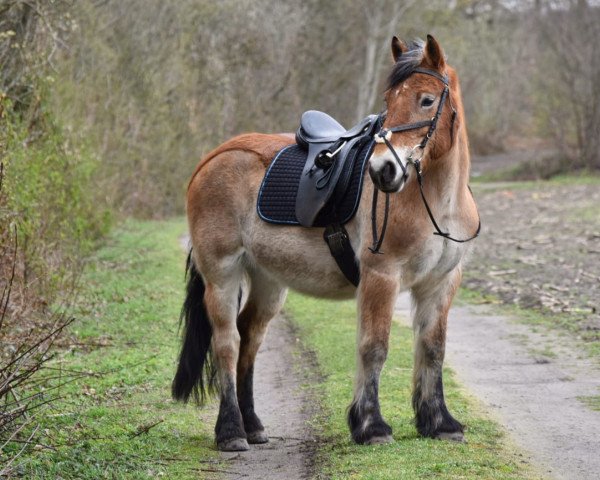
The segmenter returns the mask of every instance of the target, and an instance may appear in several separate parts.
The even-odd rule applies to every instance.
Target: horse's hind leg
[[[268,323],[281,309],[286,297],[287,290],[278,283],[258,271],[254,270],[250,272],[250,289],[246,303],[237,320],[238,329],[241,337],[240,349],[237,370],[237,394],[248,442],[252,444],[268,443],[268,437],[260,420],[254,411],[253,383],[254,364],[257,352],[264,338]]]
[[[248,446],[242,418],[237,399],[236,388],[236,378],[240,339],[236,324],[239,305],[238,299],[243,277],[243,268],[238,258],[231,261],[223,261],[222,264],[229,264],[230,268],[215,278],[207,278],[204,300],[207,312],[212,324],[212,354],[216,367],[220,393],[220,407],[215,429],[217,446],[219,450],[228,451],[248,450]]]
[[[426,284],[413,288],[412,292],[415,309],[413,324],[415,332],[415,356],[413,382],[413,406],[415,413],[416,428],[420,434],[426,437],[448,439],[458,441],[464,441],[462,425],[452,417],[446,406],[443,392],[442,369],[445,351],[447,320],[448,312],[455,293],[460,283],[461,275],[460,269],[456,269],[441,281],[435,284]]]

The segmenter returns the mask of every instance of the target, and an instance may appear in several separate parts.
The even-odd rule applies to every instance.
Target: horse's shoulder
[[[254,153],[263,165],[267,167],[277,152],[286,146],[295,142],[293,134],[272,134],[246,133],[234,137],[230,139],[211,151],[200,160],[191,178],[190,183],[202,168],[210,162],[226,152],[239,151]]]

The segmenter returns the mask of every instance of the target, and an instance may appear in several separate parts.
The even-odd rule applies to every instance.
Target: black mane
[[[407,51],[401,55],[400,59],[395,63],[388,77],[386,89],[390,89],[403,82],[409,77],[420,64],[423,56],[424,42],[419,39],[411,41],[407,45]]]

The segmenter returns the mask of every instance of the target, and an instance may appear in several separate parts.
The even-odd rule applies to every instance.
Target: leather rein
[[[478,213],[478,227],[473,235],[464,239],[457,239],[448,232],[443,231],[435,219],[424,192],[423,183],[423,176],[421,168],[421,161],[423,157],[425,148],[435,131],[445,104],[449,99],[449,86],[448,77],[432,70],[421,68],[416,68],[413,73],[419,73],[435,77],[442,82],[444,86],[435,115],[429,120],[400,125],[386,129],[382,127],[374,136],[375,142],[385,144],[392,154],[403,172],[403,180],[407,180],[408,174],[407,167],[401,161],[391,143],[392,134],[430,127],[420,143],[413,147],[407,159],[407,165],[411,164],[415,169],[421,197],[429,217],[436,231],[432,234],[437,235],[457,243],[465,243],[477,238],[481,229],[481,220]],[[381,233],[377,234],[377,200],[379,189],[375,188],[372,203],[372,222],[373,244],[369,249],[376,254],[383,254],[380,250],[387,226],[389,210],[389,193],[386,192],[384,218]],[[452,142],[454,137],[453,133],[455,120],[457,113],[451,103],[452,117],[450,130]],[[383,112],[380,116],[382,124],[387,112]],[[469,186],[469,193],[473,194]],[[420,152],[418,158],[416,152]]]

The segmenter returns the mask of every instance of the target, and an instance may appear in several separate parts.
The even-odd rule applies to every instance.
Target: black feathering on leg
[[[364,444],[375,438],[380,438],[392,436],[392,429],[383,419],[380,413],[378,412],[373,413],[366,428],[363,428],[364,421],[366,420],[365,416],[361,411],[357,402],[353,402],[348,409],[348,424],[354,441],[358,444]]]
[[[247,434],[264,431],[263,425],[259,418],[255,413],[253,395],[253,372],[254,368],[252,365],[247,371],[244,377],[241,381],[238,387],[238,398],[240,410],[243,418],[244,427]]]
[[[217,445],[220,446],[226,442],[233,439],[246,439],[246,433],[243,426],[243,422],[242,418],[235,394],[235,389],[231,379],[227,384],[222,386],[222,392],[219,413],[216,424],[215,430]]]
[[[382,419],[378,398],[378,375],[374,374],[365,384],[365,388],[361,396],[353,401],[348,410],[347,420],[354,441],[359,444],[369,443],[375,439],[382,439],[392,436],[392,428]]]
[[[453,418],[446,406],[443,391],[441,371],[436,381],[436,385],[434,393],[428,398],[422,398],[422,391],[420,383],[416,385],[413,394],[412,402],[415,413],[415,424],[418,432],[425,437],[437,438],[444,434],[463,433],[463,427],[460,422]]]

